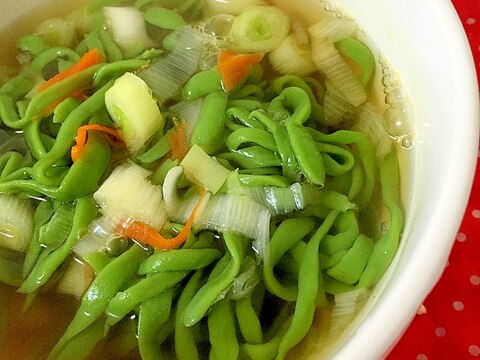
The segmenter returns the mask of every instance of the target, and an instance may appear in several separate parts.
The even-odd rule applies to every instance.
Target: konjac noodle
[[[154,0],[120,1],[99,0],[71,14],[43,21],[32,34],[17,39],[17,70],[2,75],[6,80],[0,88],[0,276],[3,301],[0,354],[12,358],[85,359],[275,359],[307,357],[314,343],[330,344],[338,339],[386,271],[398,248],[404,220],[400,197],[397,148],[410,146],[411,136],[405,116],[407,103],[398,81],[355,21],[329,3],[320,2],[313,10],[285,1]],[[28,354],[11,351],[21,345]]]

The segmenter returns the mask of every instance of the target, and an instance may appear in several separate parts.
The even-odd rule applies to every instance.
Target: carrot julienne
[[[101,54],[97,48],[93,48],[86,53],[74,64],[70,67],[60,72],[48,80],[39,87],[37,91],[39,93],[45,90],[51,86],[75,74],[92,66],[105,62],[105,57]]]
[[[172,158],[176,159],[180,162],[188,152],[189,148],[188,147],[188,141],[185,132],[185,127],[183,122],[177,121],[175,123],[175,128],[169,131],[168,135],[168,139],[170,144],[171,150],[171,154]]]
[[[152,247],[165,250],[179,248],[186,240],[191,230],[196,216],[203,199],[206,193],[204,190],[200,195],[199,199],[193,209],[184,227],[177,236],[169,239],[165,238],[153,228],[148,225],[138,221],[124,222],[117,229],[121,235],[130,238],[143,244],[152,246]]]
[[[223,85],[226,91],[232,90],[235,86],[249,75],[254,65],[262,60],[265,55],[261,53],[249,54],[238,54],[230,50],[222,51],[218,56],[218,69],[221,75]]]
[[[107,139],[111,146],[118,148],[124,146],[123,141],[117,129],[97,124],[89,124],[79,127],[77,131],[76,143],[71,150],[71,158],[74,163],[79,157],[84,148],[87,141],[87,135],[88,131],[100,131],[105,133],[109,135]]]

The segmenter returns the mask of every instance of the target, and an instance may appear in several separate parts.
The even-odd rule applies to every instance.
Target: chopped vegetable
[[[186,135],[185,126],[184,122],[176,121],[175,123],[175,127],[171,129],[168,133],[168,142],[169,140],[172,156],[172,158],[176,159],[180,161],[187,155],[188,151],[188,141]]]
[[[128,72],[115,81],[114,85],[105,93],[105,104],[107,109],[119,130],[129,150],[133,154],[138,153],[146,144],[156,131],[162,131],[164,124],[164,120],[148,86],[141,78],[132,73]]]
[[[178,235],[170,239],[165,238],[160,234],[148,225],[137,221],[130,222],[126,222],[120,225],[118,229],[120,233],[124,236],[131,238],[144,244],[152,246],[159,249],[172,249],[180,247],[187,239],[187,237],[191,230],[196,216],[202,202],[205,192],[202,192],[198,201],[191,213],[185,225]]]
[[[233,23],[230,34],[235,49],[246,52],[268,52],[278,47],[283,40],[287,37],[290,29],[290,19],[283,11],[278,8],[267,6],[252,6],[246,8],[243,12],[236,17]]]
[[[233,51],[222,51],[218,57],[218,69],[221,74],[222,80],[225,90],[230,91],[250,74],[254,65],[262,60],[264,55],[260,53],[256,54],[238,54]]]
[[[154,62],[144,70],[138,74],[148,85],[159,103],[162,104],[176,93],[184,83],[186,83],[196,71],[204,49],[202,43],[203,41],[201,33],[190,27],[183,27],[169,35],[173,42],[173,44],[168,55]]]
[[[300,76],[308,75],[316,71],[316,66],[312,59],[311,51],[308,44],[302,44],[297,40],[295,35],[292,34],[285,38],[280,45],[269,54],[269,59],[274,69],[282,74],[290,74]]]
[[[186,177],[193,182],[200,185],[215,195],[227,179],[230,173],[230,171],[223,166],[214,158],[208,155],[202,148],[197,145],[193,145],[192,147],[180,164],[183,168]]]
[[[104,126],[97,124],[87,124],[89,125],[84,125],[78,128],[77,133],[76,140],[76,144],[72,147],[71,152],[71,156],[73,163],[78,159],[86,144],[87,140],[87,135],[88,131],[100,131],[111,136],[112,138],[110,144],[116,147],[119,147],[123,145],[123,141],[119,133],[116,129],[109,127]],[[107,139],[111,139],[109,136]]]
[[[31,239],[33,228],[33,223],[34,209],[30,199],[22,199],[15,195],[0,194],[0,246],[9,249],[17,251],[24,251],[27,247]]]
[[[138,221],[146,224],[156,229],[160,229],[163,225],[166,217],[164,204],[162,200],[162,192],[160,188],[154,185],[147,179],[151,172],[131,162],[119,165],[110,175],[101,186],[94,194],[94,199],[100,207],[102,214],[108,218],[115,220],[132,221]],[[132,204],[141,204],[141,206],[132,206]]]
[[[72,259],[68,264],[66,269],[56,288],[57,292],[64,294],[73,295],[79,300],[93,280],[94,276],[93,270],[87,265],[82,263],[75,259]]]
[[[93,48],[82,56],[79,61],[72,66],[59,73],[51,78],[39,87],[37,91],[39,93],[45,90],[51,86],[85,69],[90,67],[101,63],[105,61],[105,57],[101,54],[97,48]]]
[[[142,12],[134,7],[103,7],[103,13],[109,30],[115,43],[119,46],[124,53],[131,56],[137,55],[153,45],[153,41],[148,36],[145,23]]]

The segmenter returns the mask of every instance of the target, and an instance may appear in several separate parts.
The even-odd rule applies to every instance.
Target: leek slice
[[[299,183],[294,183],[287,188],[271,187],[260,187],[250,188],[246,190],[247,194],[256,201],[268,209],[269,209],[272,215],[287,214],[297,210],[302,210],[305,206],[305,202],[303,194],[302,187]]]
[[[230,171],[220,164],[215,158],[210,156],[198,145],[194,144],[180,164],[183,168],[185,176],[194,183],[198,184],[209,191],[213,194],[216,194],[230,174]]]
[[[366,135],[374,146],[377,159],[381,160],[390,152],[393,145],[393,140],[386,130],[383,124],[383,119],[373,103],[367,102],[361,109],[357,120],[351,130],[362,132]],[[379,161],[380,164],[383,161]]]
[[[251,6],[260,5],[266,5],[266,2],[263,0],[231,0],[227,1],[211,0],[207,0],[207,13],[212,14],[223,14],[238,15],[242,12],[247,8]]]
[[[260,281],[257,263],[254,258],[250,256],[246,256],[242,263],[238,274],[233,280],[230,285],[226,288],[217,296],[216,301],[226,298],[226,297],[231,300],[239,300],[250,296],[256,286]]]
[[[254,240],[252,246],[261,258],[265,259],[268,255],[269,228],[271,215],[270,211],[247,196],[235,195],[221,194],[211,197],[203,210],[194,222],[194,226],[201,229],[207,229],[222,232],[228,231],[245,236]]]
[[[197,215],[194,221],[194,227],[198,229],[206,229],[221,232],[227,231],[246,236],[254,240],[253,246],[255,250],[264,260],[268,253],[269,227],[271,215],[270,211],[249,197],[242,195],[235,195],[225,194],[210,196],[212,194],[208,193],[204,197],[203,202],[197,211]],[[199,198],[198,194],[187,193],[186,197],[180,198],[176,190],[176,185],[179,178],[183,171],[182,167],[178,166],[171,169],[166,176],[163,188],[165,203],[169,219],[175,221],[184,223],[188,218]]]
[[[110,220],[105,217],[101,217],[93,221],[89,226],[87,234],[81,237],[77,243],[73,248],[74,253],[82,258],[91,253],[105,251],[107,247],[108,242],[115,237],[115,224]]]
[[[183,172],[183,168],[180,166],[175,166],[169,170],[165,178],[163,188],[163,194],[165,202],[166,211],[169,219],[176,222],[185,223],[199,199],[199,193],[187,193],[183,200],[177,193],[177,182]],[[207,193],[207,196],[204,197],[203,204],[197,209],[197,217],[201,212],[211,193]]]
[[[283,11],[277,8],[268,6],[252,6],[245,9],[242,13],[237,16],[232,25],[230,36],[232,39],[233,48],[241,52],[268,52],[278,47],[281,43],[288,35],[290,28],[290,19]]]
[[[326,83],[326,92],[324,98],[324,119],[326,124],[330,126],[334,126],[338,124],[347,118],[357,110],[346,98],[331,82],[327,80]]]
[[[354,289],[356,290],[349,291],[335,295],[329,331],[329,333],[334,333],[338,331],[342,331],[351,321],[356,312],[360,308],[360,304],[363,300],[365,296],[368,292],[364,289]]]
[[[346,19],[342,19],[335,16],[327,16],[322,18],[318,23],[308,28],[308,31],[312,39],[327,41],[326,42],[331,44],[348,37],[352,35],[358,29],[358,25],[354,21]]]
[[[319,70],[323,72],[326,76],[341,92],[350,103],[355,106],[358,106],[366,101],[367,95],[365,89],[361,84],[359,80],[353,71],[348,65],[334,45],[329,43],[324,40],[314,40],[312,43],[312,53],[313,59]]]
[[[188,81],[198,68],[203,50],[202,42],[204,38],[198,31],[189,27],[184,27],[169,35],[172,37],[173,47],[167,56],[158,60],[138,74],[149,86],[160,104],[170,98],[180,89],[182,85]]]
[[[147,84],[139,77],[131,73],[125,73],[123,76],[116,80],[114,84],[105,94],[105,104],[109,113],[120,130],[122,136],[130,152],[135,154],[141,150],[156,131],[162,131],[164,124],[164,120]]]
[[[78,261],[79,260],[72,259],[68,264],[66,269],[64,273],[57,286],[56,291],[62,294],[66,294],[75,296],[79,300],[93,280],[93,271],[86,265]]]
[[[25,251],[31,239],[33,230],[33,225],[34,207],[30,199],[22,199],[14,195],[0,194],[0,247],[2,247],[16,251],[21,252]]]
[[[152,40],[148,36],[145,23],[142,12],[134,7],[103,7],[103,13],[109,30],[115,43],[119,46],[124,53],[129,55],[129,57],[140,54],[141,52],[154,45]]]
[[[312,55],[308,45],[302,44],[297,40],[296,36],[293,34],[285,38],[280,45],[269,54],[269,59],[274,69],[275,70],[284,75],[290,75],[305,76],[317,71],[316,66],[312,59]]]
[[[203,98],[200,98],[194,101],[181,101],[173,105],[168,109],[175,114],[180,120],[185,122],[185,131],[187,139],[191,139],[192,134],[199,117],[203,103]]]
[[[100,207],[101,213],[108,218],[120,221],[139,221],[149,225],[156,230],[160,229],[164,223],[166,218],[166,212],[161,188],[154,185],[147,179],[151,172],[133,163],[123,163],[116,168],[98,190],[94,194],[94,199]]]

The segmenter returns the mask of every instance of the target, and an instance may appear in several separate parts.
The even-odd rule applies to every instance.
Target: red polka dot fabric
[[[472,190],[467,208],[446,268],[440,280],[424,302],[424,311],[417,315],[404,334],[387,358],[387,360],[457,360],[480,359],[480,157],[478,157],[476,173]],[[459,15],[470,43],[478,74],[480,75],[480,0],[452,0]]]

